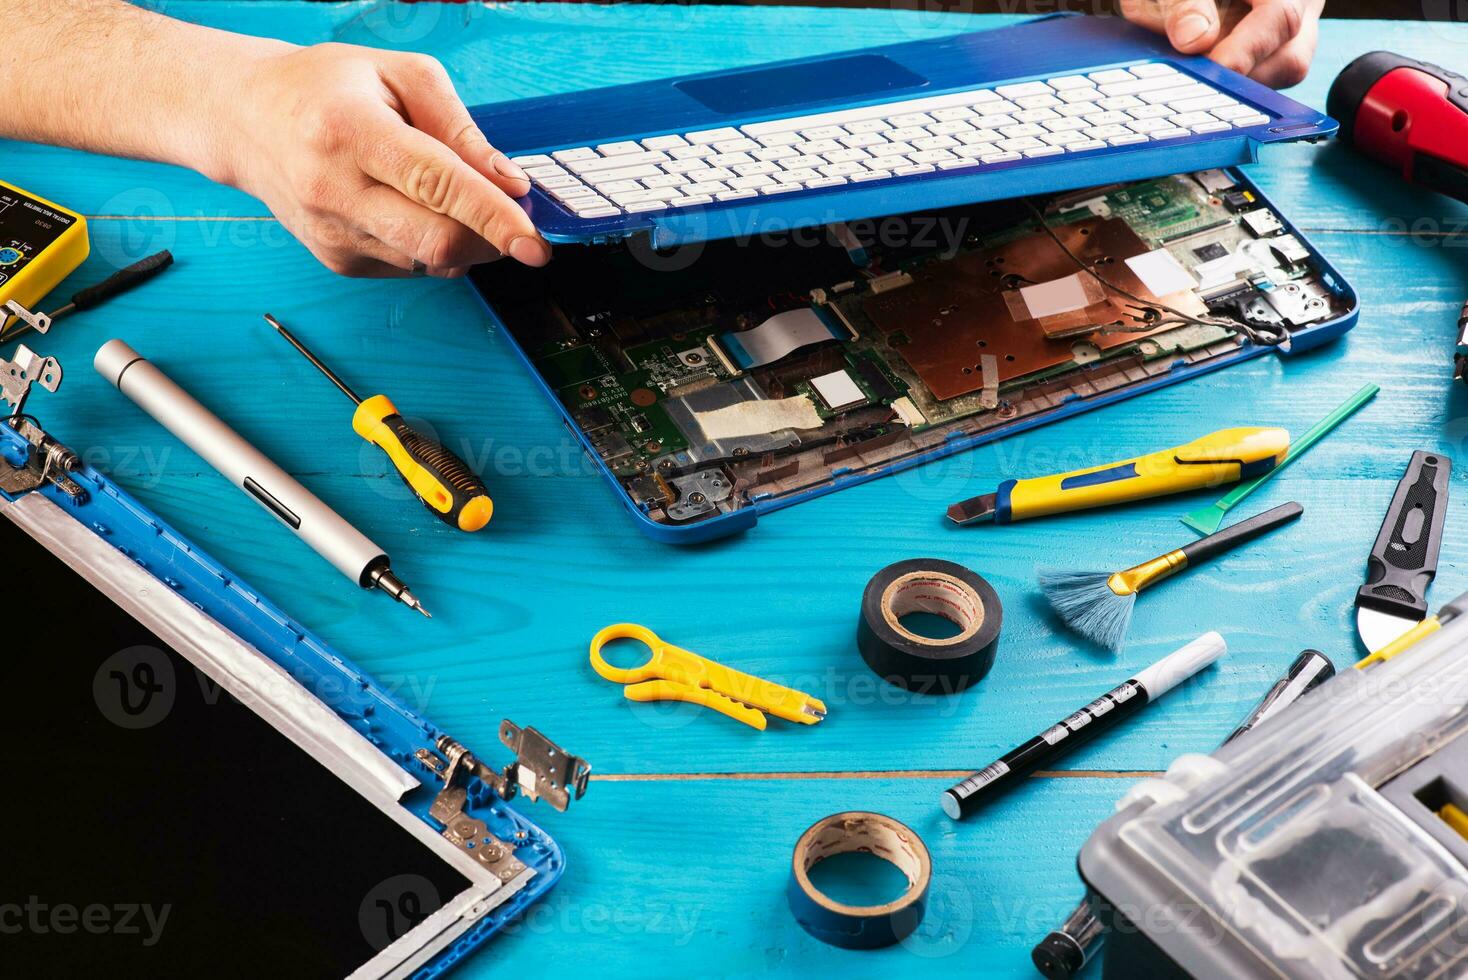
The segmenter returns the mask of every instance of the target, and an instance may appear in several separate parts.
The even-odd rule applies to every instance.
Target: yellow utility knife
[[[639,702],[678,700],[705,706],[759,730],[767,728],[764,711],[786,720],[806,725],[818,723],[827,713],[823,702],[806,694],[733,669],[667,643],[646,627],[630,623],[619,623],[604,628],[591,640],[590,657],[594,670],[605,679],[624,685],[624,697]],[[632,639],[645,645],[650,653],[648,660],[635,668],[617,668],[606,661],[602,648],[614,639]]]
[[[1283,462],[1289,448],[1289,434],[1285,429],[1269,427],[1242,427],[1219,430],[1178,447],[1096,467],[1043,477],[1005,481],[995,491],[949,506],[947,516],[957,524],[963,525],[989,520],[999,524],[1054,514],[1117,504],[1216,486],[1264,474]]]

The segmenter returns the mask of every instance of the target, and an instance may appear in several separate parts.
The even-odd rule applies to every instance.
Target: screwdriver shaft
[[[263,318],[273,328],[353,402],[360,405],[362,400],[352,389],[273,316],[267,313]]]

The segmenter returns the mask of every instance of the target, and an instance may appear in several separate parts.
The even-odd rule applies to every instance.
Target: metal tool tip
[[[963,525],[991,519],[995,515],[997,498],[995,494],[985,494],[951,505],[946,512],[948,518],[956,524]]]

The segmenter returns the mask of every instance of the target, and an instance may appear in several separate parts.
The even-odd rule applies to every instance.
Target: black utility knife
[[[1427,614],[1426,591],[1435,576],[1447,506],[1451,463],[1443,454],[1416,451],[1398,485],[1370,555],[1367,581],[1358,591],[1356,599],[1358,632],[1368,652],[1376,652],[1423,620]]]

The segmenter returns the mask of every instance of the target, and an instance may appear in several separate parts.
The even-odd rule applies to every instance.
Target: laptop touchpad
[[[874,94],[925,86],[928,80],[888,58],[878,55],[864,54],[820,60],[815,62],[727,73],[712,77],[687,79],[675,83],[676,87],[714,111],[724,114],[745,114],[788,106],[810,105],[836,99],[855,99]]]

